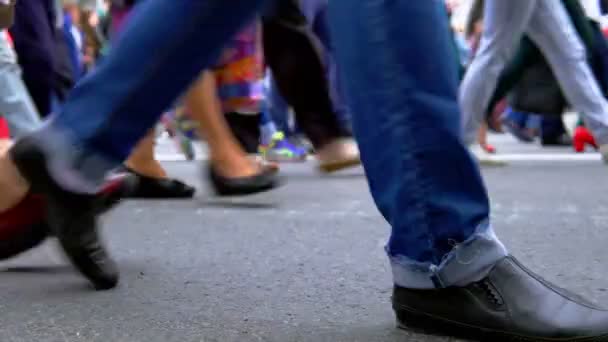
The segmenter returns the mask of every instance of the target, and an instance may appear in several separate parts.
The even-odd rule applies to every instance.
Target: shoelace
[[[499,305],[499,306],[504,304],[504,302],[502,298],[492,285],[489,280],[482,280],[474,285],[485,293],[487,298],[494,304]]]

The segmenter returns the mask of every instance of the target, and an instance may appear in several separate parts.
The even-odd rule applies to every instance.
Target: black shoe
[[[512,257],[507,257],[498,263],[486,278],[481,281],[462,288],[450,288],[434,290],[411,290],[395,286],[393,298],[393,306],[400,327],[425,333],[457,337],[484,341],[608,341],[608,311],[602,310],[585,300],[553,285],[526,269]]]
[[[117,285],[119,276],[116,264],[109,256],[102,244],[98,235],[97,224],[98,204],[95,195],[78,194],[67,191],[62,188],[53,180],[48,171],[46,157],[37,145],[29,138],[25,138],[18,141],[10,150],[10,156],[21,174],[29,183],[33,192],[43,195],[47,201],[47,222],[53,234],[57,237],[65,253],[72,263],[85,277],[91,281],[96,289],[103,290],[112,288]]]
[[[146,176],[131,169],[124,166],[123,170],[133,176],[135,181],[134,189],[130,193],[128,198],[141,199],[188,199],[193,197],[196,191],[195,188],[180,181],[175,179],[162,179]]]
[[[49,227],[46,221],[46,201],[43,197],[29,193],[22,201],[13,207],[0,213],[0,261],[12,258],[20,254],[30,250],[43,243],[46,239],[52,235]],[[108,180],[100,192],[97,196],[97,209],[100,214],[107,212],[117,205],[120,201],[128,196],[133,188],[133,176],[126,174]]]
[[[216,193],[220,196],[239,196],[250,195],[271,190],[278,187],[282,184],[281,179],[276,169],[268,166],[263,166],[259,173],[248,177],[231,178],[225,177],[216,172],[214,168],[210,165],[208,173],[211,184]]]

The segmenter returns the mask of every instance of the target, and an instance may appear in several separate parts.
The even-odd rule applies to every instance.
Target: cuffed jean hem
[[[93,194],[97,193],[103,184],[107,174],[118,166],[121,161],[112,160],[96,152],[93,148],[83,145],[69,129],[61,127],[51,119],[40,129],[35,132],[31,137],[35,145],[39,147],[47,158],[47,164],[48,170],[53,180],[65,189],[73,192],[82,193]]]
[[[468,240],[454,247],[452,251],[444,257],[440,265],[435,265],[431,263],[421,263],[402,256],[389,256],[395,284],[402,287],[414,289],[421,289],[444,288],[454,286],[464,286],[480,280],[486,277],[496,263],[508,255],[506,248],[496,236],[490,225],[487,223],[480,226]]]

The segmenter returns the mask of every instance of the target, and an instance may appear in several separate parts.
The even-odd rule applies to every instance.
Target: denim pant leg
[[[49,168],[56,180],[67,188],[77,191],[93,192],[101,183],[106,173],[121,163],[129,154],[133,147],[158,120],[160,115],[199,74],[216,60],[223,45],[248,19],[252,18],[265,0],[186,0],[182,1],[148,0],[136,8],[115,47],[102,63],[72,91],[59,114],[51,119],[45,127],[34,135],[49,155]]]
[[[353,125],[372,194],[377,206],[392,227],[392,234],[387,246],[396,284],[412,288],[431,288],[437,286],[463,285],[483,278],[492,266],[507,253],[490,226],[488,197],[477,166],[461,141],[460,116],[457,100],[458,77],[456,65],[437,61],[453,60],[449,56],[455,52],[451,47],[447,15],[443,1],[435,0],[416,1],[358,0],[358,1],[330,1],[330,14],[338,64],[349,77],[345,79],[345,87],[353,117]],[[425,58],[420,58],[419,51],[425,51]]]

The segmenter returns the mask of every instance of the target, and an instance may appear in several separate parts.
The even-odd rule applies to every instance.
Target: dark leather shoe
[[[29,250],[34,248],[44,242],[51,234],[50,229],[46,221],[47,204],[45,199],[41,196],[30,193],[19,203],[13,207],[0,213],[0,261],[14,257]],[[134,188],[134,181],[133,176],[126,174],[121,175],[107,180],[96,199],[98,212],[102,214],[110,210],[120,202],[123,198],[128,197]]]
[[[32,191],[45,197],[47,201],[47,222],[51,231],[58,239],[65,253],[72,263],[86,278],[90,280],[96,289],[103,290],[112,288],[117,285],[119,276],[117,267],[104,248],[98,235],[97,224],[98,209],[95,195],[78,194],[64,190],[53,180],[48,171],[46,157],[37,145],[29,137],[20,140],[10,149],[10,155],[22,176],[30,183]]]
[[[608,311],[602,310],[585,300],[553,285],[528,270],[512,257],[507,257],[498,263],[486,278],[481,281],[462,288],[450,288],[434,290],[411,290],[395,286],[393,298],[393,306],[400,327],[426,333],[450,336],[485,341],[608,341]]]
[[[250,195],[271,190],[278,187],[282,184],[281,179],[277,171],[277,169],[269,166],[262,166],[260,172],[252,176],[246,177],[233,178],[225,177],[216,172],[211,165],[209,168],[209,177],[211,184],[215,191],[220,196],[239,196]]]

